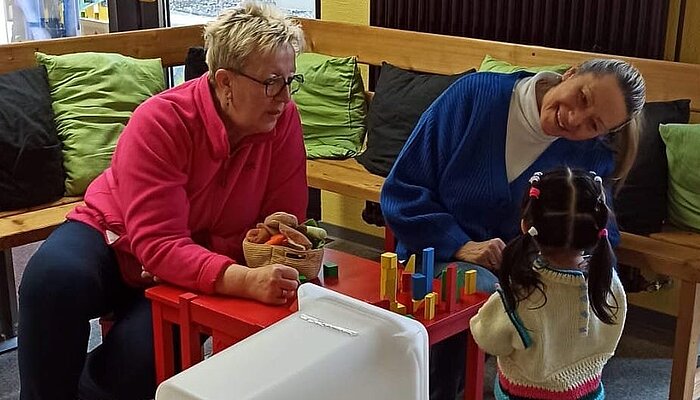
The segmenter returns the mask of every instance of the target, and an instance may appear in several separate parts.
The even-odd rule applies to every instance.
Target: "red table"
[[[213,341],[213,351],[217,352],[279,321],[297,310],[296,301],[280,306],[272,306],[245,299],[194,294],[182,289],[166,285],[161,285],[147,290],[146,295],[152,302],[157,383],[175,374],[173,325],[180,326],[182,369],[187,368],[202,360],[200,334],[212,335]],[[372,304],[379,304],[380,263],[330,249],[325,249],[323,261],[332,261],[338,265],[339,278],[316,282],[325,287]],[[451,313],[436,310],[435,319],[428,321],[417,318],[426,327],[431,345],[468,329],[470,320],[487,298],[486,294],[478,293],[468,297],[467,303],[458,303],[456,309]],[[468,334],[467,363],[465,382],[465,399],[480,400],[483,396],[484,353],[478,347],[470,334]]]

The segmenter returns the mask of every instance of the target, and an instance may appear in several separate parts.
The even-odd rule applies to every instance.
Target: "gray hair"
[[[624,61],[617,59],[592,59],[584,62],[578,67],[577,72],[578,74],[592,73],[596,75],[603,75],[607,74],[614,75],[617,80],[624,97],[629,119],[638,115],[641,111],[645,102],[646,89],[644,80],[640,72],[632,65]]]
[[[615,153],[615,170],[612,177],[616,182],[618,189],[622,187],[627,176],[634,163],[638,148],[640,115],[645,103],[646,88],[644,80],[637,68],[626,62],[618,59],[594,59],[583,62],[577,69],[577,74],[592,73],[596,75],[614,75],[623,94],[628,114],[628,120],[618,127],[612,130],[610,142]]]
[[[247,1],[237,7],[228,9],[221,12],[217,19],[207,24],[204,30],[204,39],[207,50],[206,59],[212,81],[214,72],[220,69],[229,69],[238,70],[242,69],[248,58],[255,53],[268,53],[289,44],[297,54],[302,51],[305,43],[302,29],[298,24],[275,7],[268,4],[262,4],[255,1]]]

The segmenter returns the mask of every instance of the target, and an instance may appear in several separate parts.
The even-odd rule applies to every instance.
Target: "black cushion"
[[[634,164],[623,186],[616,196],[614,204],[617,219],[621,229],[627,232],[644,235],[660,231],[667,214],[668,168],[665,145],[659,133],[659,124],[676,123],[688,123],[690,112],[689,108],[690,100],[677,100],[665,102],[652,102],[645,104],[642,113],[640,131],[639,150]]]
[[[184,73],[186,81],[202,76],[206,72],[208,71],[208,66],[206,63],[206,50],[202,47],[190,47],[188,51],[185,62],[185,71]]]
[[[54,122],[46,70],[43,66],[0,75],[0,210],[8,210],[32,206],[56,200],[64,193],[64,176],[61,145],[58,139]]]
[[[387,63],[383,63],[370,107],[367,119],[368,130],[367,137],[367,148],[357,159],[369,172],[386,177],[391,169],[393,164],[422,114],[429,106],[445,89],[462,76],[476,71],[472,69],[461,74],[447,76],[413,72],[404,70]]]

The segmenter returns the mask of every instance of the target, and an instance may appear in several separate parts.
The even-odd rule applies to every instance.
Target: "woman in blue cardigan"
[[[561,75],[552,72],[503,74],[486,72],[466,75],[449,87],[423,114],[396,161],[384,184],[381,195],[381,205],[384,218],[398,240],[397,251],[401,260],[412,254],[420,254],[423,248],[435,247],[436,272],[438,276],[450,262],[456,262],[460,269],[477,269],[477,290],[493,293],[504,244],[519,233],[519,203],[533,173],[563,166],[593,171],[605,178],[609,192],[613,183],[623,180],[633,163],[638,141],[637,118],[645,102],[645,84],[638,70],[626,62],[612,59],[597,59],[587,61]],[[456,372],[452,378],[441,371],[431,375],[431,398],[452,398],[464,367],[453,365],[445,368]],[[615,246],[619,240],[619,232],[612,218],[608,227],[610,241]],[[448,341],[443,346],[452,348],[443,355],[458,360],[450,354],[464,354]],[[441,363],[441,351],[432,350],[431,361]],[[455,341],[465,343],[464,337],[455,337]]]

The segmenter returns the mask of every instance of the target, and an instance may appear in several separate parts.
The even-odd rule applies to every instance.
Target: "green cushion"
[[[66,174],[66,195],[82,195],[90,182],[109,166],[119,136],[135,108],[146,99],[164,89],[164,78],[160,59],[139,60],[117,54],[101,53],[78,53],[55,56],[36,52],[36,60],[47,69],[58,136],[63,145],[64,167]]]
[[[496,59],[489,55],[486,55],[481,64],[478,70],[482,71],[506,73],[511,73],[523,71],[534,73],[542,71],[550,71],[562,74],[572,66],[564,64],[544,66],[529,67],[525,67],[514,65],[505,61]]]
[[[666,152],[668,160],[669,174],[669,184],[668,193],[669,207],[668,212],[670,221],[674,224],[691,230],[700,231],[700,173],[700,124],[661,124],[659,130],[662,138],[666,145]]]
[[[355,57],[336,58],[314,53],[303,53],[297,57],[296,66],[297,72],[304,75],[304,82],[300,89],[294,96],[294,100],[298,107],[301,118],[305,144],[308,158],[342,158],[351,157],[358,153],[364,140],[366,107],[363,82]]]

